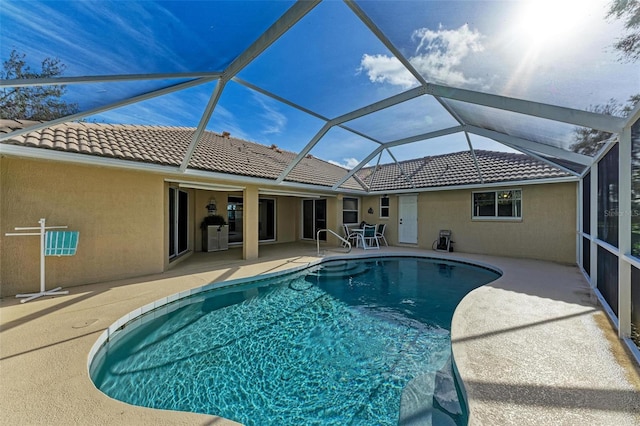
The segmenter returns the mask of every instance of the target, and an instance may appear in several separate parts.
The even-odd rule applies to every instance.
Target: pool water
[[[463,263],[417,258],[380,258],[363,260],[332,261],[304,271],[203,293],[157,312],[151,312],[128,325],[102,348],[91,364],[91,376],[98,389],[113,398],[139,406],[213,414],[249,425],[329,425],[466,424],[466,415],[451,369],[450,325],[454,308],[469,291],[499,277],[495,272]]]

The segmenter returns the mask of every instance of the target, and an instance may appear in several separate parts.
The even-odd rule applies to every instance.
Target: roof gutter
[[[0,155],[54,161],[98,167],[104,167],[151,173],[162,174],[168,177],[173,176],[184,178],[191,177],[229,182],[242,186],[249,185],[272,186],[282,188],[288,188],[318,192],[326,192],[327,196],[333,196],[338,191],[334,191],[328,186],[289,182],[278,184],[272,179],[268,179],[191,169],[181,172],[178,165],[173,166],[154,164],[111,158],[32,147],[27,147],[0,143]],[[343,189],[338,193],[366,195],[366,191]],[[174,181],[178,179],[168,179]]]

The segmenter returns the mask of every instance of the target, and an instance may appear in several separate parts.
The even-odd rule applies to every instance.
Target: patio
[[[454,356],[468,395],[472,424],[602,424],[631,425],[640,423],[640,374],[577,267],[539,261],[457,253],[442,253],[398,247],[382,247],[376,254],[414,254],[471,260],[496,266],[505,273],[499,280],[473,291],[459,306],[454,317],[452,335]],[[200,424],[221,425],[234,423],[217,417],[134,407],[108,398],[94,387],[87,373],[87,355],[100,333],[124,314],[162,297],[215,281],[234,279],[299,267],[318,260],[315,244],[294,243],[261,246],[259,260],[243,262],[239,249],[213,253],[196,253],[167,272],[146,277],[67,288],[71,294],[22,304],[14,298],[1,299],[0,367],[2,371],[0,390],[0,409],[4,424]],[[363,249],[354,249],[348,256],[365,256]],[[341,255],[335,250],[326,256]]]

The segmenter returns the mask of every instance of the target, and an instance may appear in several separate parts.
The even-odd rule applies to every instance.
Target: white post
[[[576,190],[576,200],[577,204],[576,213],[576,264],[582,267],[583,270],[585,270],[583,263],[583,255],[582,257],[583,250],[582,245],[583,239],[582,235],[583,225],[583,202],[582,198],[583,194],[583,181],[584,177],[580,177]]]
[[[49,296],[67,294],[70,292],[66,291],[60,291],[62,287],[58,287],[47,291],[45,285],[45,257],[46,235],[46,229],[52,229],[67,228],[67,226],[54,226],[46,227],[46,219],[42,217],[39,221],[40,227],[16,227],[15,231],[34,230],[38,230],[38,233],[31,232],[15,233],[6,233],[5,236],[40,236],[40,292],[36,293],[17,294],[15,298],[25,298],[19,302],[24,303],[42,296]]]
[[[619,248],[618,263],[618,320],[619,324],[618,328],[619,338],[631,337],[631,264],[625,260],[624,255],[631,255],[631,217],[632,213],[631,198],[631,160],[632,156],[631,141],[631,129],[629,124],[620,134],[619,151],[619,161],[618,230],[619,234],[618,243]]]
[[[45,292],[45,238],[46,230],[45,223],[46,221],[44,217],[39,220],[40,228],[40,292],[43,293]]]
[[[590,178],[590,221],[590,284],[593,289],[597,288],[597,284],[598,270],[597,266],[598,254],[598,246],[595,239],[598,237],[598,163],[596,162],[591,167]]]

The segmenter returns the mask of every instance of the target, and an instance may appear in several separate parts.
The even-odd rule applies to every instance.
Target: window
[[[380,198],[380,218],[388,218],[390,209],[389,207],[390,205],[389,198],[386,196],[384,196]]]
[[[496,218],[503,219],[516,218],[518,219],[522,217],[521,210],[521,190],[517,189],[508,190],[481,192],[473,192],[473,210],[472,214],[473,218],[480,219]]]
[[[358,223],[358,198],[349,198],[345,197],[343,200],[343,224],[354,224]]]

